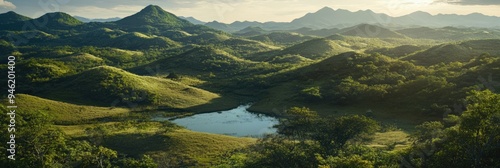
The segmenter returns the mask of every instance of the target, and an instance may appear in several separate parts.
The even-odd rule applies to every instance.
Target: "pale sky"
[[[296,18],[302,17],[307,13],[316,11],[326,6],[335,9],[346,9],[352,11],[365,10],[369,9],[377,13],[385,13],[392,16],[399,16],[408,14],[417,11],[422,11],[434,14],[469,14],[475,12],[493,16],[500,16],[500,0],[306,0],[207,0],[203,1],[195,0],[0,0],[0,13],[4,13],[12,10],[23,15],[31,17],[38,17],[46,13],[59,11],[69,13],[67,14],[91,18],[98,18],[125,17],[133,14],[150,4],[158,5],[164,9],[179,16],[191,16],[203,21],[211,21],[216,20],[221,22],[230,23],[234,21],[269,21],[288,22]]]

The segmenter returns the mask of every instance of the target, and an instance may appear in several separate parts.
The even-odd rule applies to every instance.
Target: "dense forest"
[[[172,167],[272,167],[294,168],[325,167],[500,167],[500,88],[500,30],[492,28],[434,27],[395,27],[367,24],[331,29],[313,29],[265,30],[260,27],[247,27],[235,32],[228,32],[192,23],[151,4],[136,14],[116,21],[84,23],[68,14],[60,12],[46,14],[34,19],[12,12],[0,14],[3,20],[0,24],[0,73],[5,74],[15,70],[15,88],[2,84],[1,125],[15,124],[15,130],[1,128],[1,142],[15,141],[15,153],[9,143],[0,146],[5,153],[0,159],[0,167],[129,167],[133,168]],[[154,116],[177,117],[229,109],[251,102],[250,112],[278,117],[280,123],[274,126],[278,133],[258,137],[237,137],[192,131],[168,121],[155,121]],[[9,106],[9,91],[13,94],[17,106],[14,124]],[[15,69],[8,62],[15,56]],[[2,78],[2,83],[7,83],[8,78]],[[15,138],[7,136],[15,132]]]

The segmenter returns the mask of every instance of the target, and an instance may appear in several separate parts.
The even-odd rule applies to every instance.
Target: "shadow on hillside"
[[[119,153],[123,153],[133,157],[140,157],[147,152],[156,151],[160,151],[168,148],[171,143],[171,138],[165,135],[153,134],[146,134],[135,133],[131,134],[118,134],[112,135],[107,137],[103,143],[102,146],[116,150]]]

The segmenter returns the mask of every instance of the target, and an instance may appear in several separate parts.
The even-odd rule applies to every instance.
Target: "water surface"
[[[278,123],[278,119],[265,115],[252,113],[246,110],[251,106],[249,105],[243,105],[231,110],[208,113],[198,114],[191,116],[177,119],[170,121],[176,124],[183,126],[189,129],[194,131],[228,135],[242,137],[246,136],[257,137],[261,137],[266,134],[271,134],[276,133],[276,129],[272,127]]]

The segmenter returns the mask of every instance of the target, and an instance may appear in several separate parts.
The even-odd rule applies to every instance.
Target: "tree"
[[[375,132],[379,127],[378,123],[374,120],[364,116],[358,115],[352,116],[344,116],[336,118],[330,119],[324,119],[320,120],[314,127],[315,129],[312,135],[312,139],[317,141],[321,145],[324,150],[324,153],[328,155],[336,155],[338,150],[342,148],[348,141],[358,136],[365,134],[371,134]]]
[[[45,113],[41,111],[31,112],[33,111],[22,111],[16,110],[15,127],[16,128],[15,132],[3,132],[2,135],[9,135],[14,133],[16,144],[16,161],[13,162],[6,160],[1,160],[7,157],[2,157],[0,162],[8,167],[43,167],[60,166],[65,159],[61,154],[67,148],[66,139],[63,133],[52,125],[51,124],[50,117]],[[2,106],[0,108],[2,113],[6,114],[8,109]],[[2,123],[8,123],[9,116],[2,119],[8,121]],[[9,115],[1,115],[3,117]],[[8,143],[8,140],[4,141]]]
[[[404,155],[404,159],[402,163],[404,167],[441,167],[445,165],[452,167],[500,167],[500,161],[497,159],[500,154],[500,125],[497,124],[500,122],[500,94],[495,94],[488,90],[484,91],[472,91],[467,98],[468,103],[467,110],[460,117],[456,125],[446,128],[439,122],[428,122],[416,128],[419,130],[413,136],[414,144],[411,149]]]

